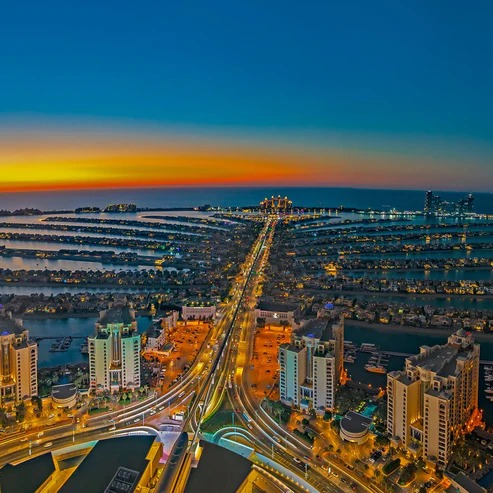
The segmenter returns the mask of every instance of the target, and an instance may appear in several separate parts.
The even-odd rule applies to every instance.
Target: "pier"
[[[381,352],[390,356],[409,357],[413,355],[412,353],[407,353],[388,351],[383,351]],[[480,365],[493,365],[493,360],[480,360]]]
[[[84,339],[88,336],[73,336],[61,335],[59,336],[46,336],[32,337],[31,339],[37,342],[39,341],[46,340],[52,340],[63,339],[67,337],[71,337],[73,339]]]

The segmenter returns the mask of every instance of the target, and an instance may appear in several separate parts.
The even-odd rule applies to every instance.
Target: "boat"
[[[493,394],[493,389],[492,387],[488,387],[485,389],[485,393],[488,394]]]
[[[485,375],[484,378],[485,382],[492,382],[493,380],[493,375]]]
[[[365,370],[374,373],[386,374],[386,370],[383,366],[379,366],[368,364],[366,365],[365,366]]]
[[[364,352],[368,352],[370,353],[374,352],[378,349],[376,345],[375,344],[367,343],[362,343],[360,347],[360,351]]]

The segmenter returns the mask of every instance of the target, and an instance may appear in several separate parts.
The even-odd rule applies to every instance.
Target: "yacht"
[[[370,364],[366,364],[365,366],[365,370],[366,370],[373,373],[377,373],[384,374],[387,372],[385,368],[382,366],[378,366]]]

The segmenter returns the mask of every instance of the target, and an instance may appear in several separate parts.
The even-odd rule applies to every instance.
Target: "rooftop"
[[[51,453],[46,453],[42,455],[14,466],[10,464],[5,465],[0,471],[0,489],[2,493],[31,493],[37,491],[40,486],[49,478],[51,474],[55,472],[55,465]]]
[[[348,411],[345,416],[341,420],[340,425],[342,429],[352,434],[359,434],[365,432],[371,424],[372,419],[364,416],[360,414],[353,411]]]
[[[26,329],[14,319],[8,316],[0,315],[0,335],[17,334],[21,333]]]
[[[298,305],[293,303],[285,303],[272,301],[262,300],[258,303],[257,308],[260,310],[267,311],[280,312],[284,313],[287,312],[294,312],[298,307]]]
[[[90,491],[104,492],[110,486],[118,472],[124,468],[138,473],[136,483],[149,463],[147,456],[156,438],[149,436],[126,436],[99,441],[78,467],[59,491],[63,493],[87,493],[89,484]],[[129,489],[128,493],[133,490]]]
[[[300,337],[310,337],[321,340],[328,341],[332,337],[331,320],[324,318],[317,318],[319,319],[314,319],[307,322],[294,333],[295,336]]]
[[[487,490],[479,485],[474,481],[470,479],[462,472],[461,472],[455,476],[451,474],[447,474],[450,479],[456,483],[466,491],[470,493],[485,493]],[[456,491],[456,488],[453,488],[453,491]]]
[[[305,348],[302,346],[298,346],[294,344],[286,343],[284,343],[280,345],[279,348],[282,348],[292,352],[296,352],[297,353],[303,350]]]
[[[430,371],[444,378],[455,375],[457,370],[457,361],[469,358],[477,346],[473,344],[472,338],[463,339],[461,335],[461,330],[451,336],[447,344],[443,345],[436,345],[432,347],[426,346],[422,346],[419,354],[407,358],[407,362],[416,367]]]
[[[406,385],[407,386],[417,382],[410,379],[404,371],[392,371],[388,373],[388,375],[394,378],[404,385]]]
[[[52,386],[52,396],[56,399],[60,399],[64,400],[73,397],[77,392],[77,386],[72,383],[67,384]]]

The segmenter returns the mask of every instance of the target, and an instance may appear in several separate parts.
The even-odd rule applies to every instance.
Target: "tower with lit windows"
[[[94,391],[131,389],[140,387],[140,367],[141,337],[137,330],[137,323],[135,317],[135,311],[128,306],[125,301],[115,301],[106,311],[102,311],[95,327],[95,334],[88,338],[90,381],[90,388]]]

